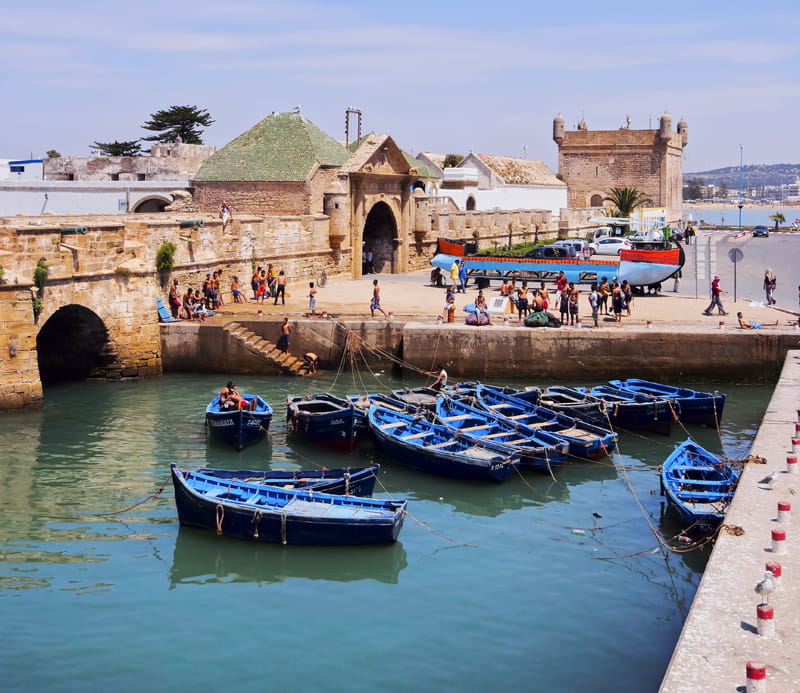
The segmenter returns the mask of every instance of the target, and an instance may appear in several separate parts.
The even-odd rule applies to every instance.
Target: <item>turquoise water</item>
[[[157,691],[196,690],[355,691],[656,690],[708,556],[702,551],[663,558],[619,471],[608,463],[578,463],[556,472],[556,478],[530,474],[496,485],[462,483],[412,472],[383,459],[377,497],[408,497],[410,514],[397,544],[377,547],[327,548],[257,545],[178,527],[169,484],[158,498],[136,506],[168,481],[168,464],[245,468],[331,466],[367,463],[377,455],[368,443],[348,458],[287,439],[283,405],[286,393],[330,388],[339,393],[372,391],[399,383],[382,373],[368,382],[252,377],[239,377],[239,390],[263,394],[277,409],[269,441],[240,453],[206,440],[201,411],[225,378],[181,375],[120,383],[75,383],[47,390],[43,412],[0,417],[0,630],[4,645],[0,652],[3,691]],[[662,519],[656,468],[685,432],[666,438],[622,434],[619,457],[651,522],[674,533],[669,517]],[[745,454],[772,388],[729,386],[722,437],[729,455]],[[719,451],[716,431],[692,428],[698,442]]]

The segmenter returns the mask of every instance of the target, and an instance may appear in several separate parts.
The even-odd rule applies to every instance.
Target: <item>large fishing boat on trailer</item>
[[[648,287],[657,285],[671,277],[683,267],[685,260],[683,248],[679,246],[666,249],[644,250],[637,249],[623,250],[617,258],[610,256],[594,256],[588,259],[561,257],[517,257],[487,256],[464,253],[468,247],[463,244],[439,238],[437,252],[431,261],[432,265],[448,273],[454,262],[464,261],[467,272],[467,282],[473,281],[480,288],[488,286],[492,280],[502,281],[513,278],[522,281],[554,283],[562,270],[570,283],[600,283],[603,277],[616,277],[619,282],[626,280],[634,287]]]

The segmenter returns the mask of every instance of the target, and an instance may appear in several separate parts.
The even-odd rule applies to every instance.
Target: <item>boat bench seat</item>
[[[441,443],[429,445],[425,445],[426,448],[435,449],[444,447],[452,445],[459,441],[453,440],[449,440]]]
[[[379,425],[382,430],[394,428],[407,425],[408,422],[404,421],[394,421],[396,422],[391,422]]]
[[[721,480],[695,480],[669,476],[667,477],[668,481],[675,483],[688,485],[709,486],[724,486],[725,482]]]
[[[682,500],[699,499],[707,499],[712,497],[719,498],[720,500],[732,498],[733,494],[732,492],[714,491],[688,491],[676,490],[674,492],[676,496]]]
[[[512,430],[506,430],[494,433],[482,437],[488,439],[492,439],[505,436],[515,436],[516,432]]]
[[[432,435],[434,434],[434,431],[426,431],[418,433],[402,436],[399,438],[404,441],[417,439]]]
[[[470,432],[488,429],[494,427],[490,424],[483,424],[459,429],[462,432]]]
[[[457,415],[442,417],[442,421],[448,421],[446,422],[453,421],[465,420],[473,417],[469,414],[460,414],[462,415]]]
[[[488,408],[492,410],[501,409],[503,408],[514,407],[514,405],[510,403],[499,403],[497,404],[489,405]]]
[[[693,470],[705,472],[712,471],[719,471],[720,467],[705,465],[678,465],[669,467],[670,470],[679,471],[693,471]]]

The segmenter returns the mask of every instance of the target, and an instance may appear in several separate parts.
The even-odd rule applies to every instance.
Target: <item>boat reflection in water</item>
[[[172,588],[182,584],[200,584],[246,582],[261,584],[279,583],[295,578],[346,582],[369,579],[387,583],[398,583],[400,572],[407,567],[406,551],[399,542],[385,545],[328,547],[285,546],[235,541],[195,528],[180,527],[176,539],[173,564],[170,570],[170,584]]]

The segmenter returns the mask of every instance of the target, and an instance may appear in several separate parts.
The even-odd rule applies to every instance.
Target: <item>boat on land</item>
[[[251,541],[299,545],[353,545],[395,542],[405,518],[406,500],[385,500],[321,493],[310,490],[293,490],[218,478],[179,468],[172,463],[171,473],[180,525],[212,529],[218,534]]]
[[[416,414],[387,408],[374,402],[369,408],[369,421],[377,448],[397,463],[424,472],[457,479],[481,481],[502,481],[515,473],[520,457],[518,453],[508,447],[489,443],[481,444],[431,420],[429,412],[420,411]]]
[[[380,466],[376,464],[366,467],[341,468],[306,470],[229,470],[214,468],[202,468],[195,471],[200,474],[224,480],[279,487],[284,489],[309,490],[326,493],[361,496],[369,496],[373,492]]]
[[[467,281],[474,281],[479,288],[486,288],[492,280],[502,281],[513,278],[521,281],[554,283],[562,270],[570,283],[600,283],[603,277],[617,277],[620,282],[627,280],[632,287],[651,287],[659,284],[680,271],[685,262],[685,253],[681,246],[658,250],[623,249],[618,257],[609,256],[593,257],[585,259],[513,257],[466,254],[467,246],[440,238],[438,242],[437,251],[430,263],[448,273],[454,262],[463,260],[467,271]]]
[[[653,397],[668,399],[677,402],[680,408],[680,419],[683,423],[703,425],[714,428],[718,427],[721,419],[726,398],[725,394],[711,393],[693,390],[688,388],[676,387],[646,380],[632,378],[623,380],[610,380],[608,385]]]
[[[685,524],[700,531],[713,531],[722,521],[735,492],[741,472],[741,463],[733,463],[719,458],[689,439],[682,443],[667,457],[662,466],[660,479],[662,494],[665,494],[669,503],[678,513]]]
[[[606,457],[616,448],[617,434],[611,431],[595,425],[522,400],[504,392],[504,388],[498,388],[478,382],[473,392],[465,391],[459,397],[466,397],[468,403],[474,402],[480,408],[513,425],[520,424],[550,433],[568,444],[569,454],[578,457],[595,460]]]
[[[537,428],[514,422],[507,422],[483,410],[472,407],[457,399],[442,397],[437,401],[436,412],[437,419],[448,428],[469,439],[480,442],[501,445],[509,451],[519,455],[519,467],[547,471],[563,464],[567,456],[568,444],[551,433]]]
[[[633,430],[643,430],[669,436],[674,421],[678,419],[680,412],[680,405],[665,398],[656,399],[643,394],[635,393],[607,385],[600,385],[593,387],[587,388],[579,387],[574,389],[597,398],[602,402],[601,409],[607,417],[612,427]]]
[[[218,395],[207,405],[205,421],[212,437],[233,447],[238,450],[262,440],[266,436],[273,414],[272,407],[260,396],[252,394],[242,395],[246,403],[245,408],[223,408],[221,399]]]
[[[316,393],[308,395],[289,395],[287,399],[287,424],[291,431],[307,440],[341,452],[351,452],[361,436],[367,429],[366,414],[346,399],[327,393]]]

